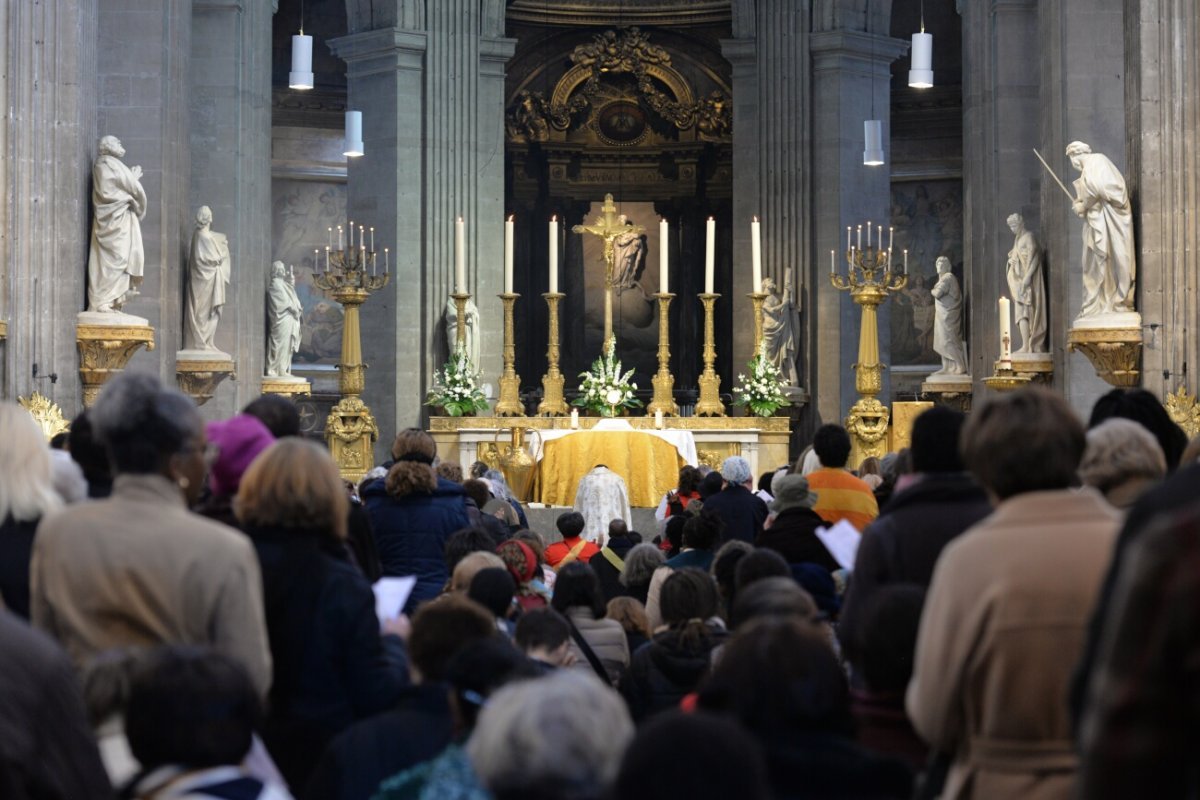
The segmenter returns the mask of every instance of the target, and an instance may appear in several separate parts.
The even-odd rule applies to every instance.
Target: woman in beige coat
[[[576,561],[563,568],[558,574],[551,606],[565,616],[599,661],[609,682],[615,685],[630,664],[630,654],[624,629],[619,622],[607,618],[604,597],[597,575],[588,565]],[[593,665],[572,634],[571,650],[576,657],[576,669],[583,671],[594,671]]]

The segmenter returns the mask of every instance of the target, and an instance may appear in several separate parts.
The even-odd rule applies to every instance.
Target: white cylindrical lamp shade
[[[314,77],[312,69],[312,53],[313,41],[312,36],[301,34],[292,36],[292,53],[291,70],[289,74],[289,88],[293,89],[304,90],[312,89],[314,85]]]
[[[912,34],[911,51],[911,67],[909,72],[908,85],[913,88],[930,88],[934,85],[933,81],[932,58],[932,34],[922,32]]]
[[[345,111],[345,130],[344,155],[348,157],[361,157],[364,153],[362,137],[362,111]]]
[[[877,166],[885,164],[882,143],[882,120],[866,120],[864,124],[864,130],[865,146],[863,160],[864,165]]]

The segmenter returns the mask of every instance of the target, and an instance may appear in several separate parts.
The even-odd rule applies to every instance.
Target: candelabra
[[[983,379],[984,384],[994,391],[1007,392],[1022,388],[1030,384],[1032,379],[1028,376],[1021,375],[1014,372],[1012,360],[996,360],[994,365],[995,373]]]
[[[503,371],[499,380],[500,390],[495,412],[497,416],[520,416],[524,414],[524,408],[519,395],[520,379],[515,370],[515,338],[513,314],[515,302],[520,295],[516,293],[506,292],[499,295],[503,305]]]
[[[648,416],[654,416],[661,411],[663,415],[679,415],[679,409],[673,398],[673,390],[674,378],[669,369],[669,322],[668,313],[670,304],[675,294],[660,291],[653,296],[658,300],[659,315],[658,371],[652,379],[653,397],[647,409]]]
[[[543,294],[548,307],[548,347],[547,352],[548,370],[542,378],[543,398],[536,409],[539,416],[556,416],[568,414],[569,409],[564,397],[564,377],[560,371],[559,363],[560,355],[560,340],[558,306],[565,294],[557,292],[548,292]]]
[[[886,438],[890,414],[887,406],[876,398],[882,390],[883,365],[879,363],[877,309],[890,295],[903,289],[907,283],[907,264],[902,274],[892,272],[891,248],[871,247],[869,243],[866,249],[851,247],[844,253],[849,267],[844,277],[831,267],[831,282],[835,289],[849,292],[852,299],[861,309],[861,319],[858,360],[853,366],[855,373],[855,387],[860,396],[851,408],[845,420],[845,427],[855,447],[854,463],[871,456],[882,457],[886,450]]]
[[[714,330],[714,309],[716,300],[721,296],[715,293],[703,293],[699,295],[704,307],[704,348],[703,353],[704,369],[699,378],[700,395],[695,410],[697,416],[726,416],[725,408],[719,397],[720,378],[715,371],[716,352]]]
[[[751,300],[753,308],[754,332],[754,347],[753,352],[756,356],[759,353],[763,337],[764,329],[764,313],[763,315],[764,302],[769,294],[759,291],[755,291],[747,295]]]
[[[373,292],[380,290],[389,283],[388,264],[385,257],[385,270],[378,274],[373,240],[370,251],[362,242],[363,228],[359,228],[360,246],[354,247],[354,228],[350,226],[350,248],[342,250],[339,231],[339,249],[326,248],[325,270],[314,269],[313,284],[330,294],[344,309],[341,355],[339,367],[339,392],[341,397],[326,419],[325,436],[331,453],[343,477],[354,482],[360,480],[373,465],[373,443],[378,437],[378,427],[371,412],[360,396],[364,390],[366,365],[362,360],[359,308]]]

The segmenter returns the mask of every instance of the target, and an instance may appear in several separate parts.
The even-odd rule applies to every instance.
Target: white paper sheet
[[[827,528],[818,528],[815,532],[818,538],[842,568],[853,571],[857,551],[861,538],[859,531],[848,521],[844,519]]]
[[[416,576],[406,576],[402,577],[382,577],[372,587],[375,595],[376,613],[381,623],[399,616],[416,583]]]

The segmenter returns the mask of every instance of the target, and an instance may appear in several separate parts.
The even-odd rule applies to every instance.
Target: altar
[[[746,458],[755,475],[787,464],[790,433],[787,417],[727,417],[723,418],[667,417],[660,431],[652,417],[625,417],[617,421],[628,424],[628,429],[604,430],[614,421],[583,417],[576,431],[567,417],[432,417],[429,431],[437,442],[440,456],[460,462],[465,468],[477,460],[499,469],[500,452],[512,428],[534,429],[544,436],[530,500],[551,505],[572,506],[578,480],[600,462],[624,477],[633,507],[656,507],[664,492],[675,486],[680,466],[690,463],[719,469],[724,459],[735,454]]]

